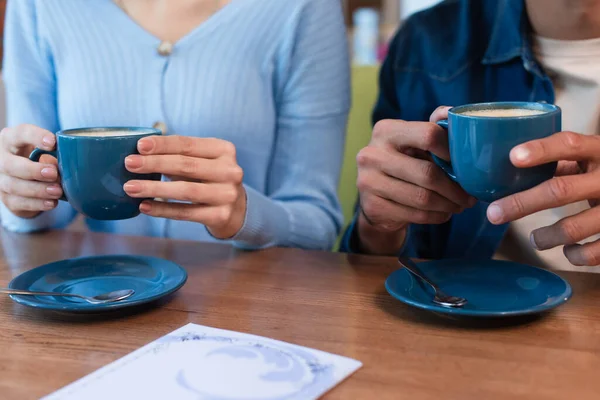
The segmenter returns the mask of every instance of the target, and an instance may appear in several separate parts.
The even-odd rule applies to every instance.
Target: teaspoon
[[[433,288],[435,293],[433,301],[435,303],[445,307],[452,307],[456,308],[464,306],[467,302],[466,298],[452,296],[445,293],[422,272],[412,260],[402,257],[398,257],[399,264],[405,268],[415,276],[419,278]]]
[[[74,297],[82,299],[92,304],[102,304],[120,301],[130,297],[136,292],[132,289],[128,289],[112,291],[107,293],[100,294],[92,297],[70,293],[48,292],[29,291],[12,289],[0,288],[0,293],[16,295],[48,296],[69,297]]]

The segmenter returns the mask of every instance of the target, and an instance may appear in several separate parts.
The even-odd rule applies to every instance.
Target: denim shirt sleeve
[[[356,222],[358,218],[358,211],[356,211],[342,238],[340,245],[340,252],[349,253],[360,253],[359,240],[356,227]],[[398,250],[398,254],[410,257],[416,257],[408,249],[409,238],[413,227],[409,225],[407,229],[407,237],[402,247]]]

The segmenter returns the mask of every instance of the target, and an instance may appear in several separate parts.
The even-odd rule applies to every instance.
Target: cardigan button
[[[156,129],[160,130],[163,135],[165,135],[167,132],[167,127],[165,123],[160,121],[158,121],[153,124],[153,128]]]
[[[173,45],[171,42],[167,41],[162,41],[157,48],[158,54],[164,57],[171,55],[173,50]]]

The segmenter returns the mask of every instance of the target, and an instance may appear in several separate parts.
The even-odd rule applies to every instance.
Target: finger
[[[488,207],[487,214],[489,221],[495,224],[500,224],[512,221],[534,213],[543,210],[554,208],[584,200],[600,197],[600,192],[597,183],[600,178],[597,174],[589,174],[575,175],[564,177],[557,177],[549,180],[531,189],[504,198],[493,203]]]
[[[562,176],[575,175],[581,173],[581,168],[580,168],[578,163],[574,161],[559,161],[555,175],[556,176]]]
[[[375,196],[367,195],[361,197],[361,209],[369,223],[382,230],[395,231],[398,226],[403,226],[408,223],[423,224],[440,224],[446,222],[452,217],[452,213],[447,213],[421,210],[396,203],[386,199]]]
[[[475,203],[474,199],[470,196],[456,183],[450,180],[446,174],[437,166],[432,162],[428,160],[421,160],[404,156],[398,153],[397,158],[405,157],[403,161],[404,166],[396,162],[385,163],[382,168],[385,173],[408,182],[414,183],[418,186],[434,191],[444,198],[447,199],[463,208],[472,207]]]
[[[0,171],[9,176],[27,180],[34,180],[44,182],[56,182],[58,178],[58,173],[56,165],[33,162],[27,158],[5,153],[7,156],[0,158]]]
[[[57,200],[42,199],[30,198],[20,196],[8,195],[2,195],[2,200],[7,208],[13,211],[48,211],[54,209],[58,204]]]
[[[0,191],[7,194],[30,198],[45,199],[59,199],[63,193],[62,188],[57,184],[50,184],[39,182],[31,181],[15,178],[5,175],[0,175]]]
[[[130,196],[136,198],[159,198],[168,199],[207,205],[216,205],[233,204],[237,199],[239,194],[234,185],[228,184],[209,184],[183,181],[167,182],[139,180],[134,180],[127,182],[124,186],[125,192]]]
[[[243,170],[237,164],[220,161],[201,158],[178,155],[134,155],[126,157],[125,162],[126,168],[132,172],[141,174],[152,173],[160,173],[164,175],[178,176],[198,180],[213,182],[228,182],[238,184],[242,182],[243,176]]]
[[[575,266],[595,266],[600,265],[600,240],[596,240],[582,245],[578,244],[568,245],[563,248],[563,252],[567,259]]]
[[[58,160],[54,157],[48,154],[43,154],[40,158],[38,162],[44,164],[48,164],[56,166],[58,166]]]
[[[427,211],[436,211],[448,213],[457,213],[462,211],[463,207],[454,203],[431,190],[379,173],[375,170],[364,170],[359,175],[356,183],[360,193],[368,193],[409,207]]]
[[[169,154],[203,158],[214,159],[226,156],[235,156],[236,149],[232,143],[224,140],[213,138],[199,138],[174,135],[170,136],[152,136],[143,138],[138,141],[138,151],[143,155]]]
[[[523,168],[536,166],[556,161],[564,160],[573,161],[581,161],[593,158],[597,158],[600,153],[600,138],[596,136],[590,136],[569,132],[560,132],[546,138],[532,141],[531,141],[515,147],[511,150],[510,155],[511,162],[517,167]]]
[[[441,120],[449,118],[448,117],[448,111],[453,107],[447,106],[439,106],[431,115],[429,121],[433,123],[436,123]]]
[[[560,245],[568,245],[577,243],[594,235],[600,232],[600,228],[598,224],[600,220],[600,208],[595,207],[572,216],[567,217],[550,226],[544,227],[536,230],[531,233],[531,241],[533,246],[539,250],[545,250],[553,248]]]
[[[56,141],[54,134],[42,128],[32,125],[25,124],[12,128],[4,128],[1,133],[2,140],[6,148],[15,155],[22,146],[32,146],[47,150],[51,150],[54,148]]]
[[[357,164],[362,168],[367,169],[371,168],[382,171],[386,174],[394,178],[415,184],[416,185],[433,191],[457,205],[464,208],[473,206],[475,202],[459,185],[451,181],[442,170],[430,161],[417,159],[398,152],[395,150],[386,150],[371,146],[361,150],[357,157]]]
[[[431,152],[441,158],[445,159],[449,159],[448,144],[448,139],[446,131],[435,123],[427,122],[410,122],[399,120],[381,120],[375,126],[373,132],[373,141],[385,143],[389,146],[402,151],[409,148],[415,148],[426,151]]]
[[[208,226],[216,226],[224,224],[228,222],[231,216],[231,212],[229,208],[220,206],[209,206],[193,204],[174,203],[154,201],[144,201],[140,206],[140,211],[145,214],[155,217],[176,220],[189,221],[201,223]]]

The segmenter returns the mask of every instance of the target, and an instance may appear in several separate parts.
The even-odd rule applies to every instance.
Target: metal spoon
[[[14,289],[0,288],[0,293],[16,295],[48,296],[69,297],[76,297],[84,300],[92,304],[102,304],[120,301],[132,296],[135,292],[133,289],[127,289],[114,291],[91,297],[70,293],[48,292],[43,292],[19,290]]]
[[[425,275],[412,260],[402,257],[398,257],[399,264],[405,268],[414,275],[419,278],[423,281],[428,284],[434,289],[435,293],[433,301],[435,303],[445,307],[454,307],[456,308],[464,306],[467,302],[466,298],[451,296],[445,293],[434,283],[429,279]]]

